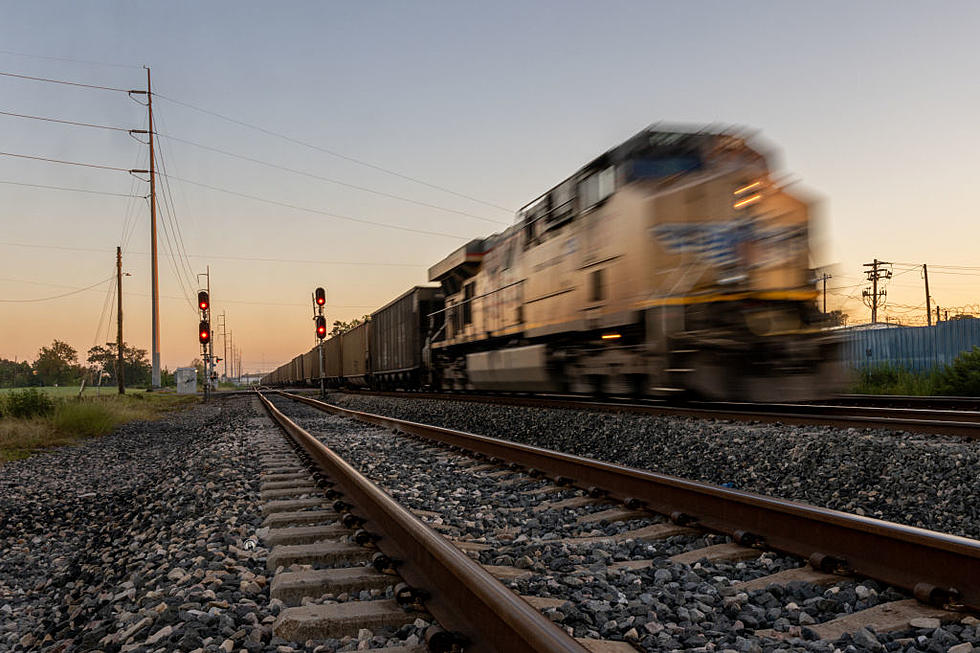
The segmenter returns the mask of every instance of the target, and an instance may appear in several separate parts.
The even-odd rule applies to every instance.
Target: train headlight
[[[733,207],[735,209],[741,209],[756,203],[761,200],[763,196],[761,191],[763,187],[763,182],[759,180],[744,185],[734,190],[732,195],[736,198]]]

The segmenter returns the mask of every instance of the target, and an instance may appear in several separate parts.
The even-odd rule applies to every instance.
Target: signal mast
[[[324,340],[327,331],[326,322],[324,315],[325,299],[325,290],[321,287],[317,287],[314,292],[313,300],[314,302],[314,312],[313,317],[315,324],[315,330],[318,341],[319,359],[320,375],[319,373],[320,387],[320,396],[321,400],[325,399],[325,388],[324,369],[325,365],[324,358]]]
[[[202,354],[205,368],[204,373],[205,377],[204,382],[204,401],[208,402],[210,398],[211,380],[211,335],[209,290],[200,290],[198,294],[198,307],[201,313],[201,319],[199,325],[199,341],[202,347]]]

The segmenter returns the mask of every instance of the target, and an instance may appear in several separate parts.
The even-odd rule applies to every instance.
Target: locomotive
[[[840,388],[836,336],[822,329],[810,259],[808,202],[773,181],[765,154],[741,135],[717,131],[649,128],[606,152],[523,207],[506,230],[465,244],[428,269],[429,285],[416,286],[372,315],[368,322],[327,342],[325,375],[329,384],[373,387],[700,397],[713,400],[796,401],[828,397]],[[317,349],[282,366],[262,380],[268,384],[319,382]]]

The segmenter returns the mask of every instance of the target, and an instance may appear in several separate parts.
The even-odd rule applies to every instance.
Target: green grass
[[[33,389],[43,392],[54,397],[78,397],[79,385],[77,385],[55,387],[51,386],[34,386]],[[102,386],[101,389],[91,386],[86,386],[82,397],[99,396],[118,393],[116,386]],[[0,396],[13,392],[21,391],[29,388],[0,388]],[[126,393],[141,393],[145,392],[145,388],[127,387]]]
[[[873,368],[862,370],[858,374],[857,381],[851,392],[862,394],[881,394],[923,396],[937,395],[942,376],[942,369],[937,369],[927,372],[915,372],[904,368],[882,365]]]
[[[56,399],[56,405],[52,415],[44,417],[19,418],[7,417],[0,418],[0,462],[27,457],[38,449],[75,444],[87,438],[105,435],[121,424],[136,420],[150,420],[159,418],[172,411],[198,402],[195,396],[181,396],[171,393],[147,393],[138,391],[124,395],[107,394],[87,396],[80,399],[60,397]]]

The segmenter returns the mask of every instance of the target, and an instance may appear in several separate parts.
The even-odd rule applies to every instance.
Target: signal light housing
[[[321,306],[325,305],[325,291],[323,287],[319,287],[315,289],[315,301],[316,305]]]
[[[199,340],[201,344],[207,344],[210,340],[210,324],[205,320],[201,320],[199,327]]]
[[[318,316],[316,319],[316,334],[318,338],[322,340],[326,335],[327,330],[326,325],[326,319],[322,316]]]
[[[207,311],[209,308],[209,296],[207,291],[201,290],[198,294],[198,305],[201,311]]]

